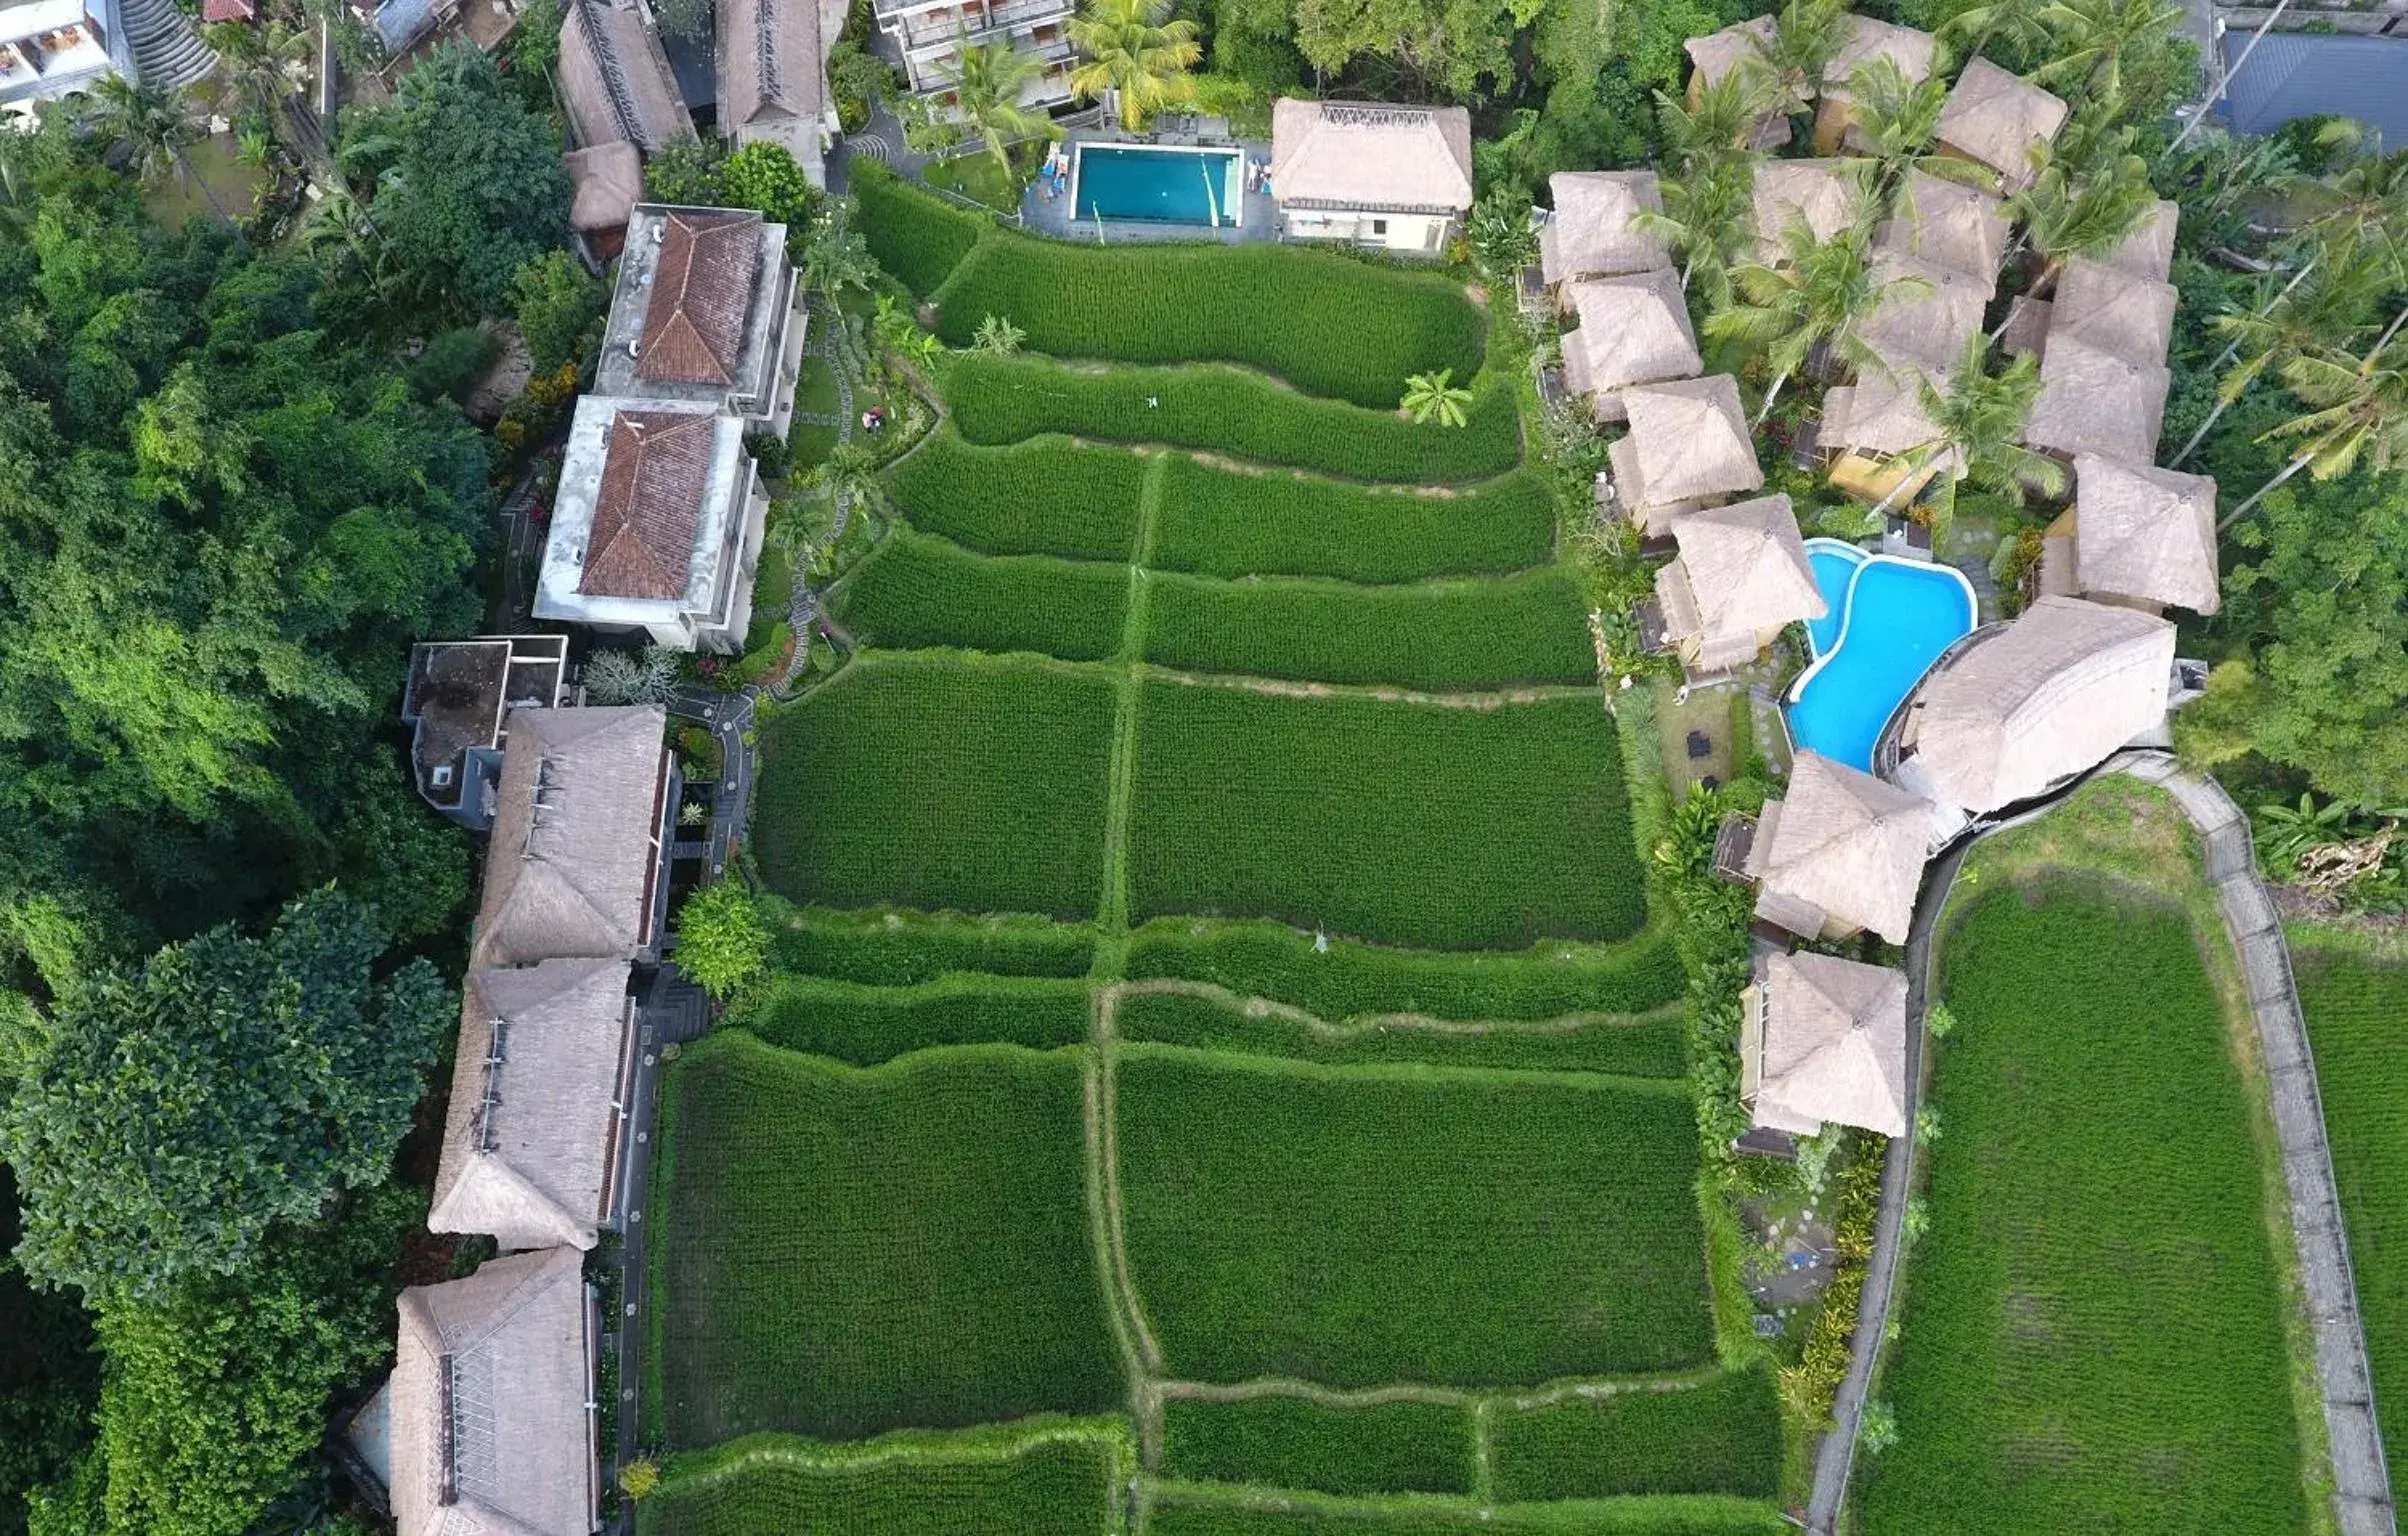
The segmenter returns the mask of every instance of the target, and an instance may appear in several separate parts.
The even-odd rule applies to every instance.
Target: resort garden
[[[1525,458],[1526,338],[1461,277],[1286,249],[1144,251],[1047,246],[998,230],[871,171],[857,182],[872,248],[957,339],[1006,314],[1030,353],[970,349],[929,367],[942,418],[885,473],[886,516],[847,550],[825,608],[842,660],[766,721],[756,849],[768,958],[714,1035],[685,1049],[665,1081],[643,1438],[667,1454],[641,1518],[662,1536],[811,1528],[986,1532],[1577,1529],[1770,1534],[1803,1488],[1809,1402],[1785,1409],[1777,1380],[1810,1329],[1766,1341],[1750,1333],[1726,1150],[1701,1137],[1675,910],[1652,850],[1668,820],[1646,691],[1602,687],[1590,613],[1605,597],[1548,468]],[[1412,376],[1442,372],[1470,390],[1464,426],[1415,421],[1395,409]]]

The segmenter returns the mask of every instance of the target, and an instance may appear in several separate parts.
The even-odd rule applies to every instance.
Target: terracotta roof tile
[[[744,332],[757,273],[761,215],[751,212],[706,213],[681,211],[665,215],[657,265],[635,372],[639,378],[689,384],[731,385],[742,354]]]
[[[584,594],[645,599],[674,599],[686,594],[693,545],[714,455],[716,417],[701,413],[621,410],[613,415],[584,571],[578,590]]]

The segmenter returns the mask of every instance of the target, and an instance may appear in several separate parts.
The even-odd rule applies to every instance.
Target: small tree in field
[[[1451,368],[1432,373],[1409,376],[1400,407],[1414,422],[1425,424],[1434,421],[1449,427],[1463,427],[1468,419],[1468,410],[1473,398],[1472,391],[1451,384]]]
[[[724,879],[695,891],[679,910],[675,958],[679,971],[721,1002],[745,989],[760,977],[767,965],[770,935],[749,889],[737,881]]]

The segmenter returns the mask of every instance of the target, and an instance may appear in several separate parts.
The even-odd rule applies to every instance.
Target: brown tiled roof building
[[[690,412],[619,410],[611,423],[580,592],[589,595],[665,600],[684,596],[715,452],[716,417]]]

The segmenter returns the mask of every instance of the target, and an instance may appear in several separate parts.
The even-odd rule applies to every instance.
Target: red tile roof
[[[665,216],[653,286],[635,370],[638,378],[701,385],[733,385],[757,272],[761,218],[757,212],[673,212]]]
[[[693,542],[700,522],[713,456],[716,416],[698,413],[618,411],[611,422],[584,572],[578,590],[584,594],[643,599],[673,599],[685,595]]]

